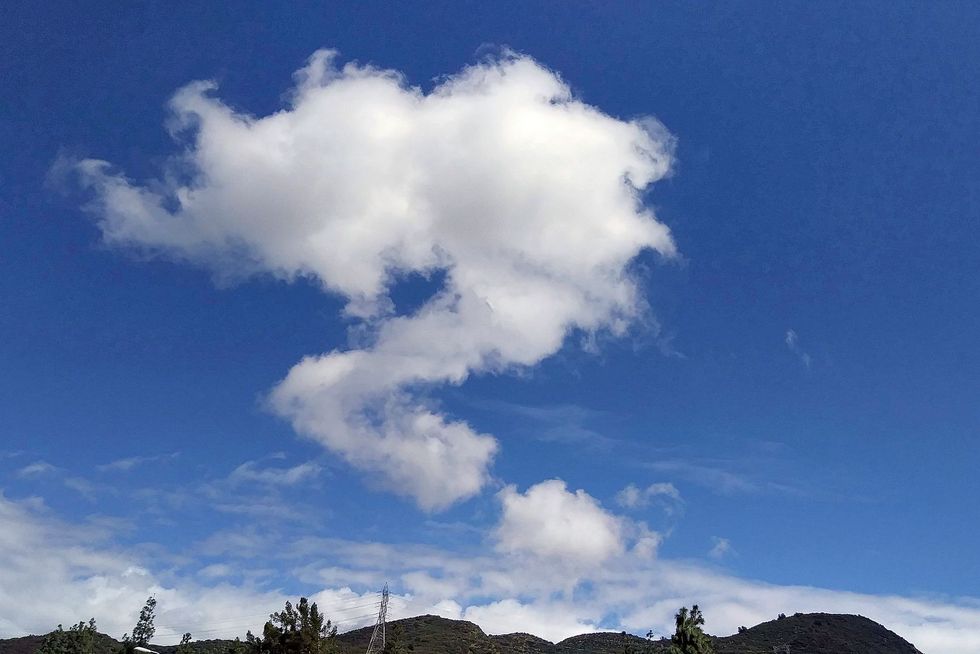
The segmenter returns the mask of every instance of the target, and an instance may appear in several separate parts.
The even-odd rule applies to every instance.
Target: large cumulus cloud
[[[306,357],[270,393],[271,406],[297,429],[430,511],[480,492],[499,446],[493,437],[436,410],[423,400],[427,386],[462,383],[470,374],[534,365],[560,348],[570,333],[622,332],[646,309],[629,265],[646,248],[669,257],[676,251],[669,231],[641,201],[645,188],[670,172],[672,141],[654,119],[618,120],[575,98],[560,77],[526,56],[509,54],[468,67],[440,81],[428,94],[408,85],[398,73],[350,63],[338,68],[334,51],[317,51],[297,76],[288,106],[273,115],[254,117],[234,110],[216,98],[211,82],[192,83],[172,98],[173,129],[190,135],[189,146],[162,179],[139,186],[97,159],[78,162],[82,179],[95,193],[94,208],[106,243],[203,265],[227,280],[264,272],[287,280],[307,276],[346,299],[346,313],[364,324],[371,336],[365,346]],[[417,309],[399,316],[388,296],[394,284],[409,274],[431,275],[444,274],[445,284]]]

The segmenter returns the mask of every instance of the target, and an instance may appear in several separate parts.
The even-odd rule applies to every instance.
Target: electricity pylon
[[[377,620],[366,654],[381,654],[385,646],[385,632],[386,616],[389,597],[389,592],[387,583],[386,582],[381,592],[381,603]]]

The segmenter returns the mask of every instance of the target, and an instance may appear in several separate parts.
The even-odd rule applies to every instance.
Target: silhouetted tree
[[[61,624],[44,638],[36,654],[94,654],[95,639],[97,632],[95,619],[93,617],[88,623],[82,622],[72,626],[66,631]]]
[[[226,648],[224,654],[247,654],[250,649],[249,645],[241,641],[241,638],[236,637],[233,642],[229,643]]]
[[[180,642],[176,650],[176,654],[193,654],[193,649],[190,645],[191,639],[192,637],[190,632],[183,634]]]
[[[124,654],[132,654],[136,646],[145,647],[153,637],[155,633],[154,619],[155,617],[155,609],[157,602],[153,596],[149,597],[141,610],[137,623],[134,628],[131,637],[128,633],[123,635],[123,650]]]
[[[401,624],[394,624],[388,631],[385,642],[383,654],[408,654],[412,648],[406,642]]]
[[[709,638],[703,631],[704,619],[698,605],[693,605],[689,612],[685,606],[681,608],[675,616],[675,634],[671,637],[670,654],[713,654],[713,647]]]
[[[337,650],[335,640],[337,628],[319,612],[316,603],[310,603],[304,596],[295,608],[287,600],[284,611],[271,614],[264,627],[262,637],[258,638],[249,632],[245,638],[251,654],[329,654]]]

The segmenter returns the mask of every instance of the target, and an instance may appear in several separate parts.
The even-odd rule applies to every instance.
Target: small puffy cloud
[[[439,510],[479,492],[489,480],[497,440],[426,402],[426,390],[440,384],[462,384],[471,374],[532,366],[559,350],[570,334],[624,333],[647,309],[630,264],[644,250],[671,257],[676,249],[669,231],[643,202],[644,190],[671,171],[673,139],[654,119],[618,120],[575,98],[562,78],[527,56],[511,54],[464,68],[426,93],[408,85],[399,73],[351,63],[338,67],[335,51],[316,52],[298,74],[288,107],[260,118],[236,111],[216,98],[214,83],[196,82],[180,90],[171,101],[174,130],[190,134],[189,146],[160,181],[137,185],[98,160],[84,160],[74,167],[95,198],[91,204],[106,244],[206,267],[224,282],[263,272],[285,280],[308,277],[346,300],[346,316],[360,321],[361,345],[308,357],[296,364],[271,392],[268,405],[296,428],[397,493],[413,498],[425,510]],[[391,288],[410,275],[437,277],[445,282],[423,305],[398,315],[390,299]]]
[[[715,536],[713,539],[714,544],[708,553],[708,556],[714,559],[721,559],[733,553],[734,551],[729,539]]]
[[[683,507],[683,500],[678,489],[670,482],[657,482],[642,489],[631,483],[618,492],[615,499],[620,506],[627,509],[636,509],[645,507],[650,505],[652,501],[658,501],[669,516],[677,512]]]
[[[498,551],[516,554],[526,554],[568,564],[574,567],[597,565],[624,551],[625,527],[622,519],[605,511],[595,499],[583,490],[569,491],[563,481],[555,479],[536,484],[522,494],[513,486],[506,487],[498,495],[502,508],[502,516],[495,532]]]
[[[20,468],[16,473],[17,477],[22,478],[35,478],[51,474],[58,471],[57,467],[43,460],[39,460]]]

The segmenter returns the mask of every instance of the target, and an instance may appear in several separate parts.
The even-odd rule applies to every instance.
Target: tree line
[[[335,654],[340,650],[336,641],[337,627],[319,611],[317,604],[302,597],[295,606],[287,601],[282,611],[272,613],[264,626],[260,637],[248,632],[244,641],[237,639],[221,654]],[[104,649],[97,648],[99,636],[94,618],[65,629],[60,625],[45,637],[37,654],[105,654]],[[668,650],[669,654],[713,654],[711,639],[703,632],[704,618],[697,604],[690,609],[682,607],[675,616],[675,632],[672,636]],[[124,634],[117,654],[144,654],[155,633],[154,620],[157,600],[150,596],[141,610],[138,620],[131,633]],[[636,648],[624,633],[624,654],[644,654],[652,649],[653,633],[647,632],[647,647]],[[190,633],[184,633],[175,654],[194,654]],[[396,633],[385,645],[385,653],[396,654],[405,650]]]

